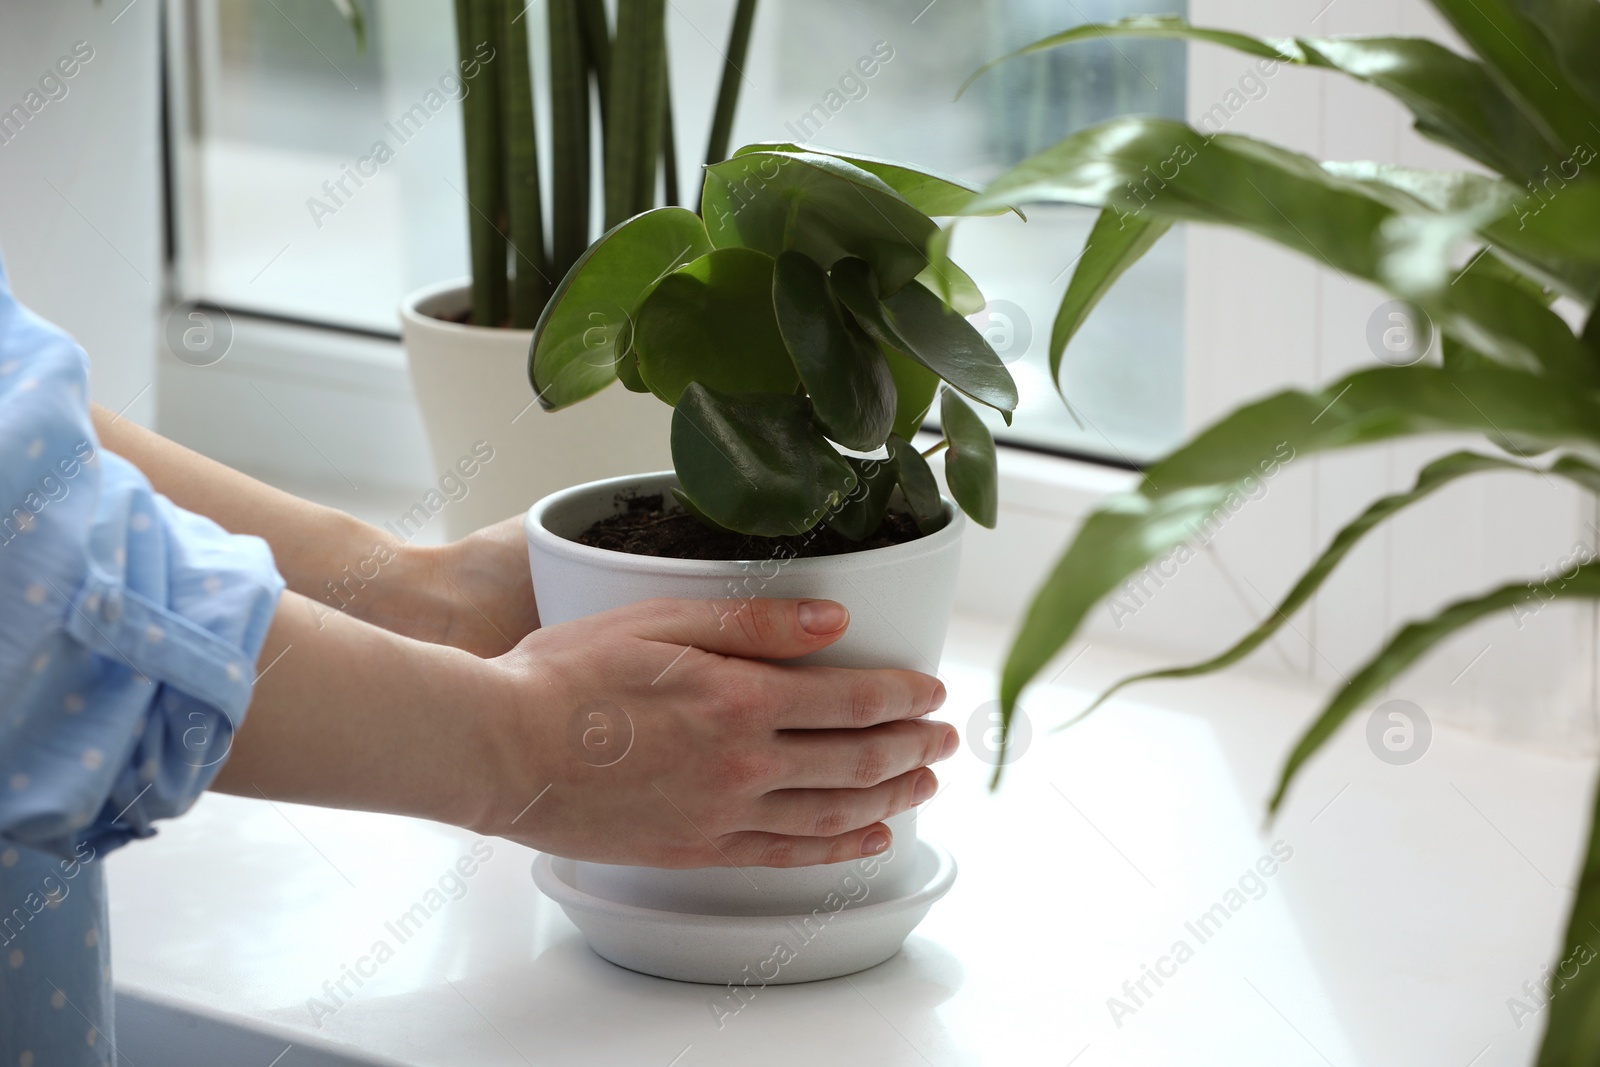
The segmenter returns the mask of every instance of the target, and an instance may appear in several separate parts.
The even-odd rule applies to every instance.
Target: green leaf
[[[634,327],[634,345],[643,382],[664,401],[676,405],[687,384],[695,380],[722,392],[792,393],[799,381],[780,332],[773,305],[773,259],[760,252],[742,248],[715,249],[662,278],[637,309]]]
[[[1002,707],[1013,707],[1023,687],[1075,635],[1088,611],[1130,576],[1206,527],[1225,504],[1237,509],[1242,481],[1272,476],[1284,464],[1301,455],[1408,436],[1459,431],[1508,434],[1551,447],[1569,447],[1591,462],[1600,456],[1600,396],[1556,382],[1486,363],[1466,372],[1421,364],[1402,368],[1382,367],[1356,372],[1313,394],[1293,390],[1275,394],[1231,413],[1149,469],[1137,492],[1112,498],[1091,514],[1034,598],[1002,672]]]
[[[1281,773],[1279,782],[1268,809],[1277,812],[1296,773],[1336,730],[1357,709],[1441,641],[1491,613],[1521,609],[1530,612],[1553,599],[1600,599],[1600,561],[1577,566],[1575,573],[1552,580],[1515,582],[1484,594],[1457,601],[1431,617],[1407,624],[1336,693],[1293,749]]]
[[[893,378],[896,396],[896,407],[892,433],[908,441],[920,429],[938,391],[940,380],[937,375],[919,363],[890,347],[880,344],[880,348]]]
[[[998,505],[998,477],[995,444],[988,428],[975,412],[952,389],[945,389],[941,403],[941,423],[948,443],[945,459],[946,481],[956,502],[969,517],[984,527],[992,528],[996,525]]]
[[[853,480],[847,488],[844,499],[831,508],[825,516],[826,524],[851,540],[861,542],[876,533],[884,520],[889,500],[896,486],[895,470],[890,460],[878,458],[847,457],[846,461],[853,471]]]
[[[477,72],[465,80],[462,123],[465,152],[467,213],[472,280],[472,324],[492,328],[504,326],[510,316],[507,270],[507,238],[498,223],[505,213],[505,168],[501,121],[501,70],[505,64],[501,22],[496,16],[499,6],[491,0],[455,0],[458,56],[463,72],[472,66]],[[485,47],[492,58],[487,62],[477,59]]]
[[[774,141],[750,144],[740,148],[734,155],[743,155],[755,152],[779,152],[793,154],[818,154],[845,161],[876,176],[926,216],[957,216],[981,187],[958,178],[927,169],[872,156],[845,152],[813,145],[802,146],[795,143]],[[996,215],[1011,211],[1025,218],[1019,210],[1008,205],[988,209],[985,214]]]
[[[1143,681],[1192,677],[1220,671],[1244,659],[1272,637],[1313,596],[1331,574],[1366,535],[1395,514],[1462,477],[1486,471],[1513,471],[1538,474],[1549,473],[1570,478],[1586,488],[1600,487],[1600,470],[1565,456],[1547,472],[1538,467],[1508,459],[1462,451],[1444,456],[1422,467],[1411,490],[1382,497],[1342,528],[1266,619],[1228,649],[1215,656],[1193,664],[1143,672],[1122,679],[1103,692],[1074,719],[1079,719],[1089,714],[1123,688]]]
[[[1595,111],[1578,88],[1568,80],[1557,57],[1546,38],[1521,16],[1521,11],[1533,7],[1522,0],[1431,0],[1432,5],[1479,57],[1495,81],[1545,131],[1561,156],[1594,136]],[[1588,62],[1592,64],[1595,42],[1590,40]]]
[[[674,499],[682,508],[699,522],[713,530],[723,531],[728,530],[700,510],[681,488],[675,486],[669,489]]]
[[[943,502],[935,476],[925,457],[908,440],[892,434],[887,443],[889,456],[895,467],[895,477],[912,515],[923,534],[934,532],[945,524]]]
[[[1168,219],[1216,222],[1253,232],[1349,275],[1386,285],[1396,282],[1396,267],[1418,257],[1417,241],[1402,240],[1409,225],[1433,226],[1441,217],[1420,207],[1411,215],[1400,213],[1394,191],[1329,171],[1310,158],[1264,142],[1225,133],[1208,138],[1170,119],[1117,119],[1073,135],[1003,173],[978,200],[1061,201],[1114,209],[1122,220],[1151,212]],[[1484,354],[1515,366],[1539,365],[1574,382],[1593,384],[1597,372],[1560,317],[1511,285],[1468,273],[1448,285],[1451,242],[1423,242],[1430,269],[1408,268],[1407,277],[1428,276],[1399,290],[1424,308],[1440,327]],[[1453,221],[1463,237],[1472,230],[1465,220]]]
[[[895,421],[895,382],[879,347],[863,334],[832,297],[824,270],[803,253],[788,251],[778,256],[773,273],[771,300],[783,342],[815,408],[817,421],[832,439],[856,451],[871,451],[882,446]]]
[[[364,54],[366,50],[367,40],[365,17],[360,5],[354,0],[329,0],[337,12],[346,19],[353,33],[358,52]]]
[[[1126,216],[1114,210],[1104,209],[1097,218],[1063,297],[1052,328],[1050,347],[1050,370],[1059,390],[1061,367],[1066,347],[1093,309],[1120,277],[1170,229],[1170,222],[1153,214]]]
[[[551,222],[554,271],[561,277],[581,258],[589,243],[591,182],[590,171],[591,97],[588,59],[579,0],[549,0],[547,15],[549,39],[552,147],[553,159],[560,162],[551,172],[552,198]]]
[[[589,247],[562,280],[537,323],[530,349],[530,378],[545,410],[560,409],[594,394],[624,373],[620,357],[630,349],[628,323],[639,303],[661,277],[679,265],[700,258],[712,250],[699,216],[683,208],[658,208],[635,217],[614,228]]]
[[[940,261],[934,261],[917,276],[916,281],[937,294],[959,313],[964,316],[976,315],[987,307],[986,299],[976,283],[969,275],[952,261],[947,258]]]
[[[1137,16],[1110,23],[1083,25],[1046,38],[982,67],[967,84],[1005,60],[1073,43],[1123,37],[1190,40],[1224,46],[1265,60],[1332,69],[1389,93],[1413,113],[1418,131],[1505,175],[1521,180],[1533,178],[1546,163],[1562,158],[1570,147],[1552,139],[1541,122],[1504,88],[1484,65],[1423,38],[1389,37],[1262,39],[1236,33],[1195,27],[1174,16]],[[1232,117],[1220,102],[1197,120],[1203,125],[1214,124],[1219,131]]]
[[[874,294],[871,275],[865,261],[847,258],[836,264],[829,279],[834,293],[872,339],[906,354],[959,390],[1009,416],[1019,402],[1015,383],[997,354],[979,332],[924,286],[913,284],[882,300]]]
[[[1580,966],[1570,979],[1562,966],[1560,996],[1551,998],[1549,1018],[1536,1067],[1585,1067],[1600,1060],[1600,971],[1592,966]],[[1576,952],[1580,946],[1587,947],[1592,955],[1577,957],[1580,963],[1592,965],[1596,946],[1600,941],[1600,866],[1600,786],[1596,786],[1592,807],[1588,844],[1561,949],[1563,955]]]
[[[719,393],[697,382],[685,388],[673,414],[670,449],[682,489],[698,509],[721,526],[755,536],[797,535],[817,524],[843,498],[855,474],[813,423],[809,401],[796,395]]]
[[[614,226],[630,216],[646,211],[655,201],[657,164],[660,153],[665,112],[662,96],[666,80],[665,0],[630,0],[617,8],[615,36],[611,50],[609,98],[604,148],[605,178],[604,201],[606,226]]]
[[[743,68],[745,64],[757,5],[756,0],[738,0],[730,28],[729,38],[709,136],[705,164],[709,166],[722,161],[726,156],[739,94],[744,77]]]
[[[938,227],[877,176],[844,161],[820,154],[759,151],[742,154],[708,168],[701,211],[714,246],[721,247],[744,246],[775,256],[790,248],[804,253],[826,269],[845,256],[866,259],[885,292],[893,292],[910,282],[928,266],[927,244]]]

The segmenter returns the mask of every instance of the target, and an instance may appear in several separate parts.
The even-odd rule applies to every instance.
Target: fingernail
[[[920,805],[934,796],[937,791],[937,779],[932,773],[921,775],[914,787],[912,801],[914,805]]]
[[[947,690],[942,682],[937,682],[934,690],[927,710],[930,712],[937,710],[944,705],[947,698]]]
[[[835,602],[826,600],[807,600],[800,603],[797,608],[797,616],[801,628],[811,635],[829,635],[837,632],[847,625],[849,618],[849,613],[843,606]]]
[[[942,761],[951,757],[955,752],[959,744],[959,738],[957,732],[953,729],[948,732],[942,745],[938,759]]]
[[[880,831],[875,831],[865,837],[862,843],[862,855],[875,855],[881,853],[887,849],[890,839],[887,833]]]

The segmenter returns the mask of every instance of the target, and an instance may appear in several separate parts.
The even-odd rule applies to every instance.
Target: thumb
[[[760,598],[731,598],[710,600],[657,599],[634,605],[639,620],[634,632],[641,638],[697,647],[707,651],[746,658],[781,659],[801,656],[830,645],[843,635],[849,623],[849,611],[841,604],[828,600]]]

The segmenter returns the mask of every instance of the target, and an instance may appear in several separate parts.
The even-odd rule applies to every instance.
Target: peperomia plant
[[[764,536],[798,535],[822,522],[857,542],[876,531],[897,493],[924,533],[943,523],[939,492],[927,458],[943,450],[946,481],[963,512],[989,527],[996,518],[996,461],[992,435],[968,400],[997,409],[1008,422],[1019,397],[1010,373],[982,335],[961,316],[981,310],[984,300],[971,278],[951,263],[932,269],[927,245],[940,231],[931,216],[953,214],[976,190],[954,179],[898,163],[784,143],[761,143],[706,168],[700,214],[672,206],[642,212],[610,230],[583,255],[560,283],[535,327],[529,373],[541,404],[550,411],[581,401],[619,379],[630,390],[652,393],[673,407],[671,446],[680,503],[705,522],[743,533]],[[923,454],[909,444],[941,390],[939,419],[944,438]]]

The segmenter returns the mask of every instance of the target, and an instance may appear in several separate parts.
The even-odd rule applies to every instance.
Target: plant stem
[[[726,53],[726,60],[716,101],[705,161],[707,166],[723,161],[727,155],[743,74],[757,4],[755,0],[739,0],[732,20]]]
[[[477,66],[477,73],[467,81],[469,89],[463,101],[468,213],[472,271],[472,323],[491,327],[503,325],[507,318],[506,242],[501,224],[505,215],[503,174],[499,115],[501,54],[503,50],[499,40],[501,0],[456,0],[458,52],[464,68]]]
[[[604,0],[578,0],[577,9],[587,64],[594,75],[597,92],[603,137],[607,127],[611,78],[610,67],[612,40]]]
[[[552,207],[553,277],[563,278],[590,243],[590,88],[589,73],[593,55],[580,14],[581,0],[548,0],[552,106]],[[602,7],[599,13],[603,33],[605,15]]]
[[[930,458],[938,453],[948,447],[949,443],[948,439],[943,439],[938,442],[920,454],[925,458]]]
[[[541,185],[532,94],[532,75],[526,24],[520,21],[521,6],[518,0],[501,0],[503,55],[500,60],[501,107],[509,242],[515,270],[512,280],[510,325],[515,328],[528,329],[534,326],[551,292],[550,267],[545,247]]]

